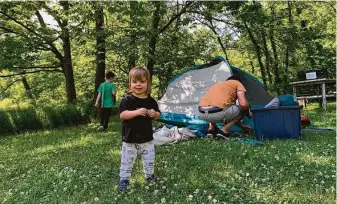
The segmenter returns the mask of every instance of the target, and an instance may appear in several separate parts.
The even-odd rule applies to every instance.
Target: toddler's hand
[[[156,111],[153,109],[151,109],[147,111],[147,115],[152,118],[155,117]]]
[[[95,103],[95,107],[98,108],[99,108],[100,104],[99,103]]]
[[[146,117],[147,113],[147,109],[145,108],[141,108],[137,110],[137,115]]]

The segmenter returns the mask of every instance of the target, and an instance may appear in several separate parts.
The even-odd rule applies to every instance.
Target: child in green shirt
[[[99,131],[104,130],[102,131],[106,131],[108,127],[109,119],[111,115],[112,109],[116,104],[116,88],[114,83],[113,82],[115,75],[113,72],[109,71],[105,74],[106,81],[105,79],[105,82],[101,83],[98,89],[98,93],[95,105],[98,109],[100,106],[100,125],[98,128]]]

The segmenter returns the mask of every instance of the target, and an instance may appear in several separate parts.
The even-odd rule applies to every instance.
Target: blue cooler
[[[264,108],[252,108],[251,110],[253,114],[253,118],[254,122],[256,139],[258,140],[271,139],[299,139],[301,131],[301,127],[300,110],[304,107],[296,105],[294,106],[284,106]]]

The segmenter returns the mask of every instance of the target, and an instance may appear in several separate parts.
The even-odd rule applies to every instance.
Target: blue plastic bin
[[[258,140],[271,139],[299,139],[301,131],[301,127],[300,110],[304,107],[296,105],[297,106],[284,106],[264,108],[252,108],[251,110],[253,114],[253,118],[254,122],[256,139]]]

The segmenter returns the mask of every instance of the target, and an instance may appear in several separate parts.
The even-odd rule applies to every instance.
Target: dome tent
[[[262,107],[273,99],[266,90],[262,83],[250,74],[236,67],[232,66],[222,57],[217,57],[209,63],[188,68],[187,70],[179,74],[172,79],[170,81],[164,94],[158,103],[161,114],[159,121],[172,125],[182,126],[197,125],[204,125],[208,123],[199,119],[198,104],[201,98],[211,86],[218,82],[228,80],[226,79],[234,74],[240,77],[240,79],[247,91],[246,96],[249,103],[252,107]],[[252,126],[252,119],[244,118],[244,123]]]

